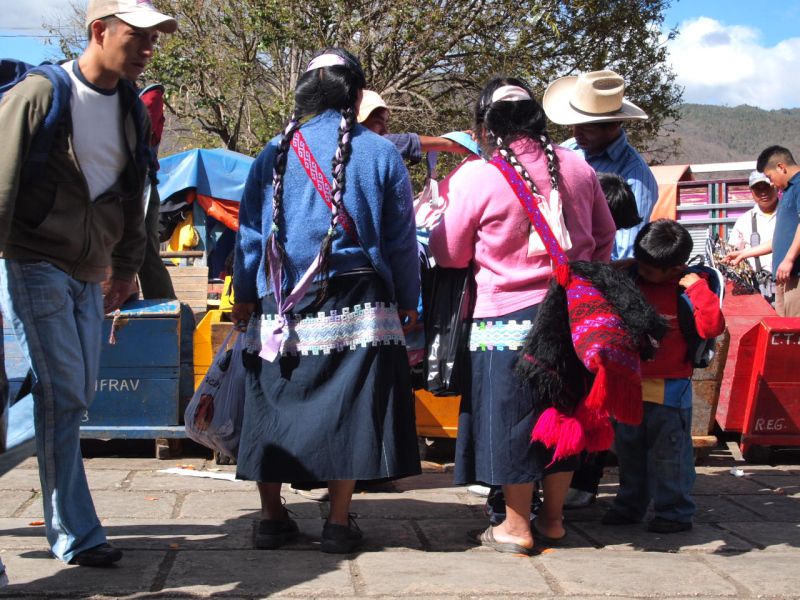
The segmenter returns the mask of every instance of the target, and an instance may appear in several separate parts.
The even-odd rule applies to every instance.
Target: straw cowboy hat
[[[556,124],[565,125],[648,119],[647,114],[637,106],[624,98],[625,83],[622,77],[613,71],[601,70],[582,74],[578,76],[569,76],[558,79],[549,85],[543,97],[543,107],[548,118]]]

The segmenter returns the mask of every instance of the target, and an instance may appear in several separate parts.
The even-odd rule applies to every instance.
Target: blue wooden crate
[[[123,433],[126,427],[153,428],[153,437],[159,437],[158,427],[176,427],[179,423],[180,329],[180,307],[178,301],[143,300],[127,303],[116,319],[115,345],[108,343],[114,319],[108,316],[104,323],[99,375],[95,388],[96,392],[94,402],[85,416],[82,436],[87,437],[108,437],[106,429],[118,428],[119,437],[128,437]]]
[[[179,393],[180,369],[180,307],[177,301],[144,300],[127,303],[117,318],[116,344],[112,345],[108,343],[113,321],[111,316],[104,321],[99,376],[95,386],[96,394],[93,402],[83,419],[81,437],[126,438],[183,437],[183,428],[180,424]],[[27,372],[28,366],[13,334],[6,323],[4,327],[5,363],[12,390],[19,387]]]

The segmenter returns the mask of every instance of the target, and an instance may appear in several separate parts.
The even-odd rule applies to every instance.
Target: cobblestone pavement
[[[691,532],[668,535],[647,534],[643,525],[606,528],[598,522],[616,489],[616,469],[608,468],[597,504],[567,514],[568,536],[564,544],[531,557],[504,555],[468,544],[465,532],[485,525],[481,499],[453,486],[447,466],[429,464],[424,475],[388,484],[382,492],[357,493],[352,506],[366,537],[366,546],[357,554],[337,557],[317,551],[326,506],[286,491],[285,498],[303,533],[298,541],[278,551],[253,550],[252,539],[259,501],[253,483],[188,477],[158,472],[163,468],[183,466],[220,473],[234,470],[197,457],[162,462],[145,458],[92,458],[85,461],[96,506],[112,542],[124,550],[124,558],[115,569],[93,569],[67,566],[49,557],[41,524],[42,510],[35,462],[30,460],[0,479],[0,556],[7,566],[11,584],[0,590],[0,598],[344,598],[540,598],[586,600],[605,598],[800,598],[800,460],[772,467],[736,462],[728,452],[718,452],[698,468],[696,524]],[[731,469],[743,469],[744,477],[733,476]]]

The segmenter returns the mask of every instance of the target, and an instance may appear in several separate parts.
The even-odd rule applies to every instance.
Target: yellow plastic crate
[[[425,437],[456,438],[461,396],[436,396],[424,390],[415,390],[416,429],[419,436]]]

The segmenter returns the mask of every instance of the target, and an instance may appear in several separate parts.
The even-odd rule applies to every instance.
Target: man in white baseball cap
[[[769,178],[763,173],[755,170],[750,173],[748,184],[754,201],[754,207],[740,216],[735,223],[728,236],[728,245],[734,249],[725,259],[735,266],[745,258],[757,273],[762,270],[772,272],[772,261],[771,244],[775,229],[778,201],[778,189],[771,185]]]
[[[177,21],[173,18],[157,11],[150,0],[90,0],[86,13],[86,28],[90,27],[91,23],[96,20],[111,16],[116,17],[131,26],[138,29],[148,29],[153,28],[164,33],[172,33],[176,31],[178,26]]]
[[[80,451],[80,427],[92,404],[99,367],[104,314],[115,311],[130,295],[133,282],[145,254],[143,190],[149,166],[150,125],[134,84],[152,58],[159,33],[176,31],[176,20],[157,11],[149,0],[90,0],[87,11],[88,46],[78,59],[34,71],[4,94],[0,103],[0,131],[4,131],[3,158],[0,162],[0,209],[4,226],[0,228],[0,306],[18,341],[33,378],[34,419],[46,535],[53,557],[84,567],[106,567],[122,559],[122,552],[109,544],[93,504]],[[47,177],[23,177],[24,168],[30,164],[35,134],[49,126],[53,143],[38,148]],[[105,296],[100,287],[111,273]]]

